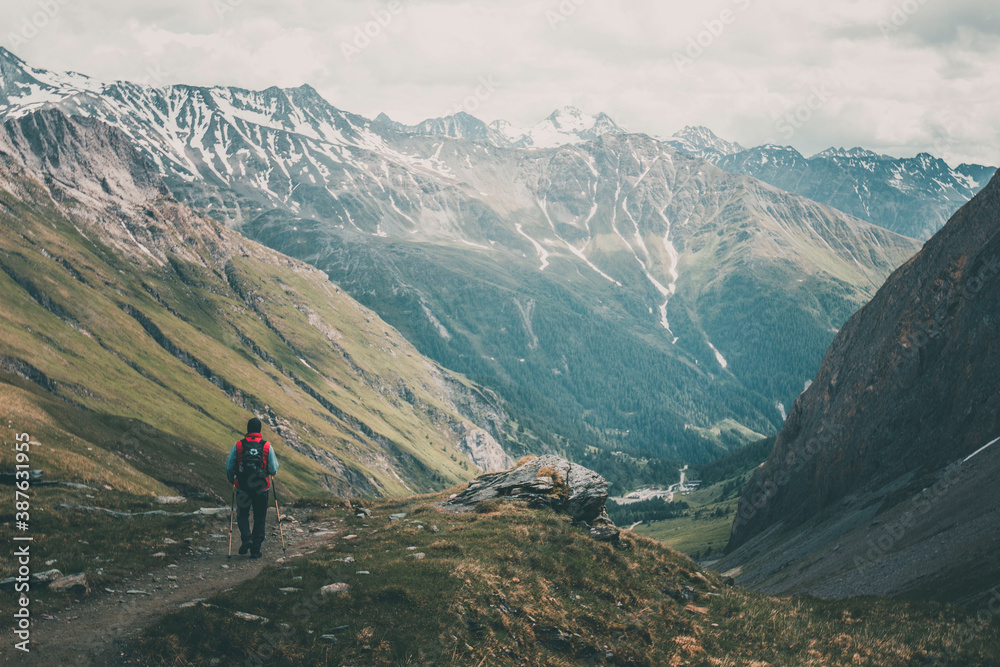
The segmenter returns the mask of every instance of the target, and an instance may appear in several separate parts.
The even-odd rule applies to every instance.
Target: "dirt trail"
[[[102,589],[95,591],[78,603],[72,603],[58,612],[33,624],[30,656],[18,655],[14,661],[18,664],[104,666],[132,664],[127,657],[129,646],[142,629],[158,618],[177,609],[182,603],[208,598],[250,579],[282,556],[281,540],[276,526],[270,526],[260,560],[236,555],[239,536],[235,535],[232,560],[228,559],[228,513],[223,520],[211,518],[199,527],[201,542],[193,545],[190,553],[176,560],[175,565],[117,582],[109,587],[114,593]],[[282,521],[288,557],[307,552],[328,541],[340,527],[333,521],[311,522],[306,511],[298,509],[291,514],[299,523],[290,518]],[[4,663],[13,663],[9,654]],[[131,590],[145,593],[127,593]]]

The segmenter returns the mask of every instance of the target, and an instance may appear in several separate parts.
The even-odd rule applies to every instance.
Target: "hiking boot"
[[[254,559],[262,557],[261,556],[261,552],[259,547],[253,547],[250,551],[250,558]]]
[[[242,543],[238,551],[239,555],[244,555],[251,549],[252,545],[251,541],[247,541]]]

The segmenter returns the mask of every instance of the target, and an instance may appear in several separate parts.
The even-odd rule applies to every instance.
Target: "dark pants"
[[[243,543],[251,543],[252,550],[259,550],[265,537],[266,517],[268,506],[268,491],[252,494],[239,491],[236,499],[237,509],[237,521]],[[252,534],[250,529],[249,517],[252,508],[254,518]]]

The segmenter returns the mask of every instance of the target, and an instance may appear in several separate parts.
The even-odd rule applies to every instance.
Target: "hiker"
[[[237,519],[241,537],[241,544],[238,553],[242,555],[250,551],[250,558],[259,558],[261,554],[260,550],[265,537],[266,516],[268,508],[268,492],[271,487],[270,476],[275,475],[279,467],[273,447],[261,436],[262,424],[257,417],[248,420],[246,436],[233,446],[226,465],[227,476],[231,484],[235,484],[238,510]],[[253,512],[253,530],[250,529],[249,518],[251,507]]]

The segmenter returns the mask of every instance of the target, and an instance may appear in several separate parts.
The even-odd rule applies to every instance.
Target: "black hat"
[[[259,418],[254,417],[249,420],[247,424],[247,433],[261,433],[262,428],[262,424]]]

